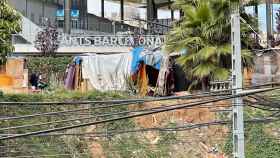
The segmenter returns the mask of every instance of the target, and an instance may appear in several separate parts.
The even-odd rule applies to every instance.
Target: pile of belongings
[[[104,55],[106,54],[91,54],[89,53],[75,58],[73,62],[68,66],[65,82],[65,87],[68,89],[79,89],[84,83],[82,82],[87,82],[87,89],[89,90],[93,89],[101,91],[126,91],[132,86],[136,87],[136,92],[143,96],[146,95],[156,95],[165,96],[173,93],[174,87],[174,82],[173,62],[171,58],[159,49],[148,50],[142,47],[136,47],[131,52],[125,53]]]

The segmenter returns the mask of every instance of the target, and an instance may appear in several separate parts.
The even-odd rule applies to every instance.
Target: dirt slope
[[[167,157],[178,158],[225,158],[221,152],[220,154],[219,144],[222,144],[225,140],[223,139],[227,137],[228,129],[224,126],[209,126],[186,131],[174,132],[174,138],[168,138],[163,137],[160,132],[147,132],[139,134],[140,140],[144,137],[145,143],[149,145],[150,150],[152,150],[157,146],[163,146],[164,142],[164,138],[168,143],[168,148],[169,152]],[[218,120],[217,113],[213,110],[224,109],[227,107],[223,107],[230,105],[229,102],[218,102],[204,105],[200,108],[184,109],[173,111],[155,114],[137,118],[134,119],[137,128],[168,127],[166,126],[174,125],[179,126],[191,124],[204,123],[213,121]],[[159,107],[168,105],[189,103],[191,101],[177,100],[171,101],[157,102],[149,103],[145,103],[141,105],[129,107],[130,110],[137,110],[147,108]],[[106,149],[102,146],[99,140],[91,141],[91,147],[92,157],[97,158],[106,158]],[[217,108],[210,108],[215,106],[224,106]],[[115,157],[122,157],[119,155],[115,155]],[[193,102],[198,100],[190,100]]]

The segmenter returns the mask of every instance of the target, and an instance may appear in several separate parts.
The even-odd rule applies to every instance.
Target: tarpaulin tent
[[[158,95],[167,95],[171,93],[174,86],[174,74],[172,69],[173,64],[170,57],[159,49],[146,49],[142,47],[138,47],[127,53],[113,54],[86,54],[83,56],[78,57],[78,59],[81,59],[81,63],[78,63],[80,66],[79,71],[81,68],[81,79],[89,82],[92,88],[101,91],[108,91],[115,90],[120,91],[127,90],[127,86],[128,79],[132,79],[138,85],[139,91],[137,91],[143,95],[148,93],[148,87],[154,87],[153,92],[157,91]],[[79,77],[74,76],[78,74],[72,71],[77,71],[77,68],[77,62],[73,62],[68,71],[66,81],[68,81],[64,83],[72,83],[72,86],[67,85],[65,87],[69,89],[75,89],[76,86],[74,86],[75,80],[79,80]]]
[[[82,64],[82,75],[84,79],[89,79],[89,80],[91,84],[94,88],[95,89],[102,91],[115,90],[126,90],[126,78],[130,75],[131,69],[130,71],[132,58],[131,53],[123,53],[123,54],[101,55],[94,54],[86,56],[82,56],[83,63]]]

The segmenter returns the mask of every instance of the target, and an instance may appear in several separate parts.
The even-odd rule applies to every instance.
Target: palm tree
[[[165,48],[169,52],[180,51],[183,49],[187,49],[187,55],[183,56],[178,59],[179,64],[183,67],[187,74],[193,81],[193,85],[200,83],[202,83],[202,89],[206,90],[210,80],[226,80],[229,76],[231,65],[231,34],[230,11],[231,13],[230,5],[228,0],[193,0],[191,2],[183,3],[187,0],[179,0],[174,4],[184,11],[184,17],[173,29],[169,34],[167,40]],[[247,49],[251,48],[253,40],[250,35],[252,32],[243,24],[241,28],[242,34],[242,43],[243,49],[242,54],[244,66],[249,66],[253,64],[251,52]],[[250,20],[251,24],[251,17],[242,12],[241,16],[246,20]]]

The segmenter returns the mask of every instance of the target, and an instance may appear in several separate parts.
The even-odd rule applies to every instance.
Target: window
[[[34,13],[31,13],[31,17],[30,18],[32,22],[35,22],[35,17]]]

